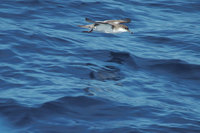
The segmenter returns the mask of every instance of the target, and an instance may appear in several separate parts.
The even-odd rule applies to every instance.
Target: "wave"
[[[55,131],[60,132],[64,132],[67,130],[73,132],[81,130],[86,131],[90,131],[97,132],[106,130],[107,131],[114,131],[119,132],[123,129],[127,131],[136,131],[138,130],[132,127],[130,121],[135,120],[134,126],[140,126],[136,124],[139,122],[136,118],[141,118],[150,119],[154,120],[158,114],[164,114],[166,115],[162,115],[162,121],[156,122],[150,122],[154,125],[149,125],[145,127],[140,128],[141,133],[145,133],[146,130],[154,132],[162,132],[166,130],[169,131],[171,127],[167,123],[174,123],[181,126],[176,127],[177,130],[182,131],[187,130],[193,127],[193,131],[199,130],[198,123],[200,122],[183,116],[175,115],[174,117],[173,113],[167,113],[167,116],[162,108],[163,107],[143,106],[133,106],[122,104],[112,101],[97,97],[76,96],[76,97],[69,96],[65,96],[56,100],[45,103],[40,106],[36,107],[25,107],[19,104],[15,101],[11,99],[0,99],[0,114],[7,117],[12,123],[16,127],[24,127],[21,130],[37,132],[51,132]],[[95,126],[99,129],[87,129],[90,127],[95,127]],[[190,127],[187,123],[191,123]],[[105,126],[109,123],[109,127]],[[123,125],[121,122],[123,119]],[[101,125],[96,125],[98,123]],[[76,126],[76,128],[72,127]]]
[[[144,58],[138,57],[127,52],[110,51],[108,50],[88,51],[87,49],[87,56],[85,53],[84,56],[89,57],[91,57],[97,60],[101,60],[105,62],[110,62],[118,64],[121,64],[119,68],[119,66],[115,65],[112,66],[114,69],[112,73],[113,74],[117,76],[113,79],[120,79],[120,72],[120,67],[124,66],[130,67],[126,70],[129,71],[143,69],[153,73],[156,72],[156,73],[160,72],[162,74],[163,72],[163,75],[168,73],[169,74],[187,79],[196,80],[200,80],[200,65],[196,64],[190,64],[182,60],[176,59],[156,59]],[[100,74],[106,74],[105,71],[106,71],[108,75],[112,72],[109,69],[108,71],[100,70],[103,72]],[[94,77],[94,74],[92,74],[92,77]]]

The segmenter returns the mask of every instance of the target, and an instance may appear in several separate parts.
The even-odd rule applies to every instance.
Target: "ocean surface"
[[[95,0],[0,0],[0,133],[200,133],[200,0],[103,0],[99,1]],[[113,34],[109,34],[97,32],[87,33],[81,32],[87,30],[76,26],[80,25],[90,24],[85,21],[85,17],[95,20],[117,19],[130,18],[132,22],[126,24],[134,34],[127,33]]]

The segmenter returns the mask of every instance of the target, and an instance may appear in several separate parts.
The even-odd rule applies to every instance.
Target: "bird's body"
[[[93,21],[87,18],[86,17],[86,21],[94,24],[86,25],[80,25],[78,26],[84,28],[88,28],[91,30],[89,31],[85,31],[83,32],[88,32],[97,31],[107,33],[115,33],[128,32],[132,33],[126,25],[122,25],[121,23],[127,23],[131,22],[131,20],[127,18],[128,19],[120,20],[113,20],[97,21]]]

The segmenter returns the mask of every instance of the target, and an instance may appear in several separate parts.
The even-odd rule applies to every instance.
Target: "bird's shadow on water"
[[[200,80],[200,75],[199,77],[200,69],[200,65],[194,64],[190,64],[181,60],[171,59],[163,59],[157,60],[159,59],[142,58],[134,55],[127,52],[116,51],[112,50],[87,50],[85,54],[84,55],[91,58],[92,59],[101,61],[105,63],[106,64],[103,68],[105,69],[100,70],[96,73],[97,72],[93,73],[93,78],[95,77],[94,74],[99,75],[99,71],[101,75],[104,74],[111,75],[110,73],[112,72],[112,77],[114,72],[115,74],[117,73],[113,70],[119,70],[121,74],[121,69],[126,69],[127,72],[127,69],[131,73],[135,71],[146,71],[150,73],[153,73],[168,76],[172,77],[171,76],[184,79],[199,80]],[[110,66],[108,67],[105,66]],[[118,72],[117,75],[119,74]],[[109,79],[111,78],[106,78]]]

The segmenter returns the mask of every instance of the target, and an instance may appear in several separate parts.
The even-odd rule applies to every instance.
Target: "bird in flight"
[[[128,26],[121,24],[122,23],[130,23],[131,21],[132,20],[128,18],[120,20],[110,20],[98,21],[94,21],[88,18],[85,18],[86,21],[94,24],[86,25],[78,25],[79,27],[91,29],[88,31],[82,31],[85,32],[89,33],[93,31],[97,31],[107,33],[114,33],[129,32],[132,34],[134,33],[130,31],[128,27]]]

